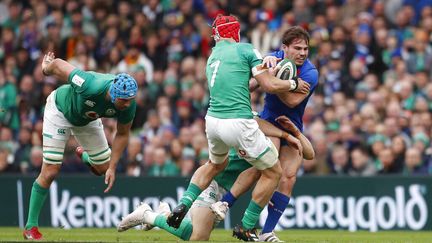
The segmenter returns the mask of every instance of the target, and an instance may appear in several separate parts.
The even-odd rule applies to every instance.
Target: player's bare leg
[[[296,176],[297,172],[301,165],[302,159],[299,154],[298,151],[288,146],[282,146],[280,150],[280,156],[281,164],[283,172],[278,188],[274,193],[270,201],[271,201],[268,207],[268,215],[266,221],[259,237],[261,241],[268,241],[281,242],[273,231],[283,212],[287,206],[295,184],[296,180]]]
[[[214,220],[215,222],[215,217],[210,208],[206,207],[192,207],[191,212],[190,211],[193,228],[192,234],[190,238],[191,241],[208,241],[210,237],[211,231],[213,230]]]
[[[284,194],[284,195],[291,196],[294,186],[296,179],[297,172],[300,167],[303,160],[300,156],[296,150],[288,146],[282,146],[280,150],[280,159],[283,172],[278,188],[278,191]]]

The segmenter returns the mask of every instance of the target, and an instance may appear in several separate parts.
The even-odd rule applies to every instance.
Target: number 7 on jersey
[[[214,62],[209,66],[212,68],[214,68],[212,75],[211,81],[210,82],[210,86],[213,87],[214,85],[215,80],[218,69],[221,61],[219,60],[218,60]]]

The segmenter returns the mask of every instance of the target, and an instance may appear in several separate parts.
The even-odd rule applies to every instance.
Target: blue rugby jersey
[[[264,108],[260,115],[261,118],[266,120],[279,127],[279,124],[274,120],[279,116],[284,115],[288,117],[302,132],[303,130],[303,123],[302,119],[306,105],[310,97],[314,91],[318,83],[318,72],[315,66],[311,63],[309,59],[307,59],[302,66],[297,66],[297,76],[310,84],[310,93],[300,104],[293,108],[287,106],[274,94],[266,93],[265,99],[265,103]],[[281,50],[268,54],[274,56],[284,59],[284,54],[283,50]]]

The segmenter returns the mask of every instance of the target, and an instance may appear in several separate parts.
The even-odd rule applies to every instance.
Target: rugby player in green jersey
[[[122,232],[141,224],[148,224],[152,226],[156,226],[184,240],[198,241],[205,241],[209,240],[211,232],[220,221],[211,210],[210,206],[221,199],[224,194],[231,189],[234,183],[242,183],[251,184],[257,180],[260,176],[259,171],[252,167],[246,160],[239,157],[234,149],[231,149],[229,153],[229,162],[226,168],[212,180],[210,184],[198,197],[191,207],[190,213],[191,219],[185,218],[178,229],[171,227],[166,223],[166,218],[169,213],[169,206],[162,201],[157,211],[153,211],[148,204],[142,204],[131,213],[122,219],[118,226],[118,231]],[[298,154],[308,154],[313,153],[313,148],[309,141],[306,137],[302,137],[296,140],[297,133],[291,129],[289,119],[285,117],[281,117],[282,122],[281,126],[294,135],[292,136],[264,120],[255,117],[260,129],[267,136],[277,137],[285,140],[291,144],[295,143],[295,147],[303,150]],[[249,176],[245,178],[241,181],[235,179],[243,172],[250,171]],[[237,196],[244,192],[232,192]]]
[[[262,132],[253,118],[250,101],[249,80],[253,76],[264,91],[273,93],[293,91],[305,93],[309,92],[309,84],[305,83],[300,84],[294,80],[281,80],[269,74],[268,70],[262,65],[262,58],[260,54],[251,44],[239,43],[240,24],[235,17],[219,15],[213,23],[212,29],[216,45],[207,61],[206,74],[210,95],[210,103],[206,118],[206,133],[209,146],[209,162],[198,168],[192,177],[190,184],[180,200],[180,204],[172,211],[167,220],[168,225],[178,228],[189,209],[200,193],[209,186],[213,178],[227,166],[229,148],[234,148],[240,157],[244,159],[262,172],[252,193],[252,199],[240,224],[234,228],[235,237],[245,240],[255,240],[257,236],[254,227],[263,208],[268,202],[278,184],[282,173],[278,158],[278,152],[274,145]]]
[[[57,58],[50,52],[44,56],[42,63],[42,73],[47,76],[52,76],[58,80],[68,83],[55,90],[48,96],[43,119],[43,165],[40,173],[33,185],[31,193],[28,218],[23,235],[25,239],[40,240],[42,236],[38,229],[38,219],[50,186],[60,170],[63,158],[66,142],[73,134],[83,150],[82,159],[96,175],[105,175],[106,193],[111,189],[115,180],[115,173],[118,161],[128,142],[130,129],[135,113],[136,106],[135,99],[138,87],[134,78],[124,73],[116,75],[82,71],[62,59]],[[101,117],[117,118],[117,130],[111,150],[105,136]]]

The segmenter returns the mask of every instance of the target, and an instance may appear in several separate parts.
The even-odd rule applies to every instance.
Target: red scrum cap
[[[240,24],[235,16],[228,16],[218,15],[214,21],[212,25],[212,32],[215,39],[216,41],[220,38],[232,38],[237,42],[241,41],[240,40]]]

